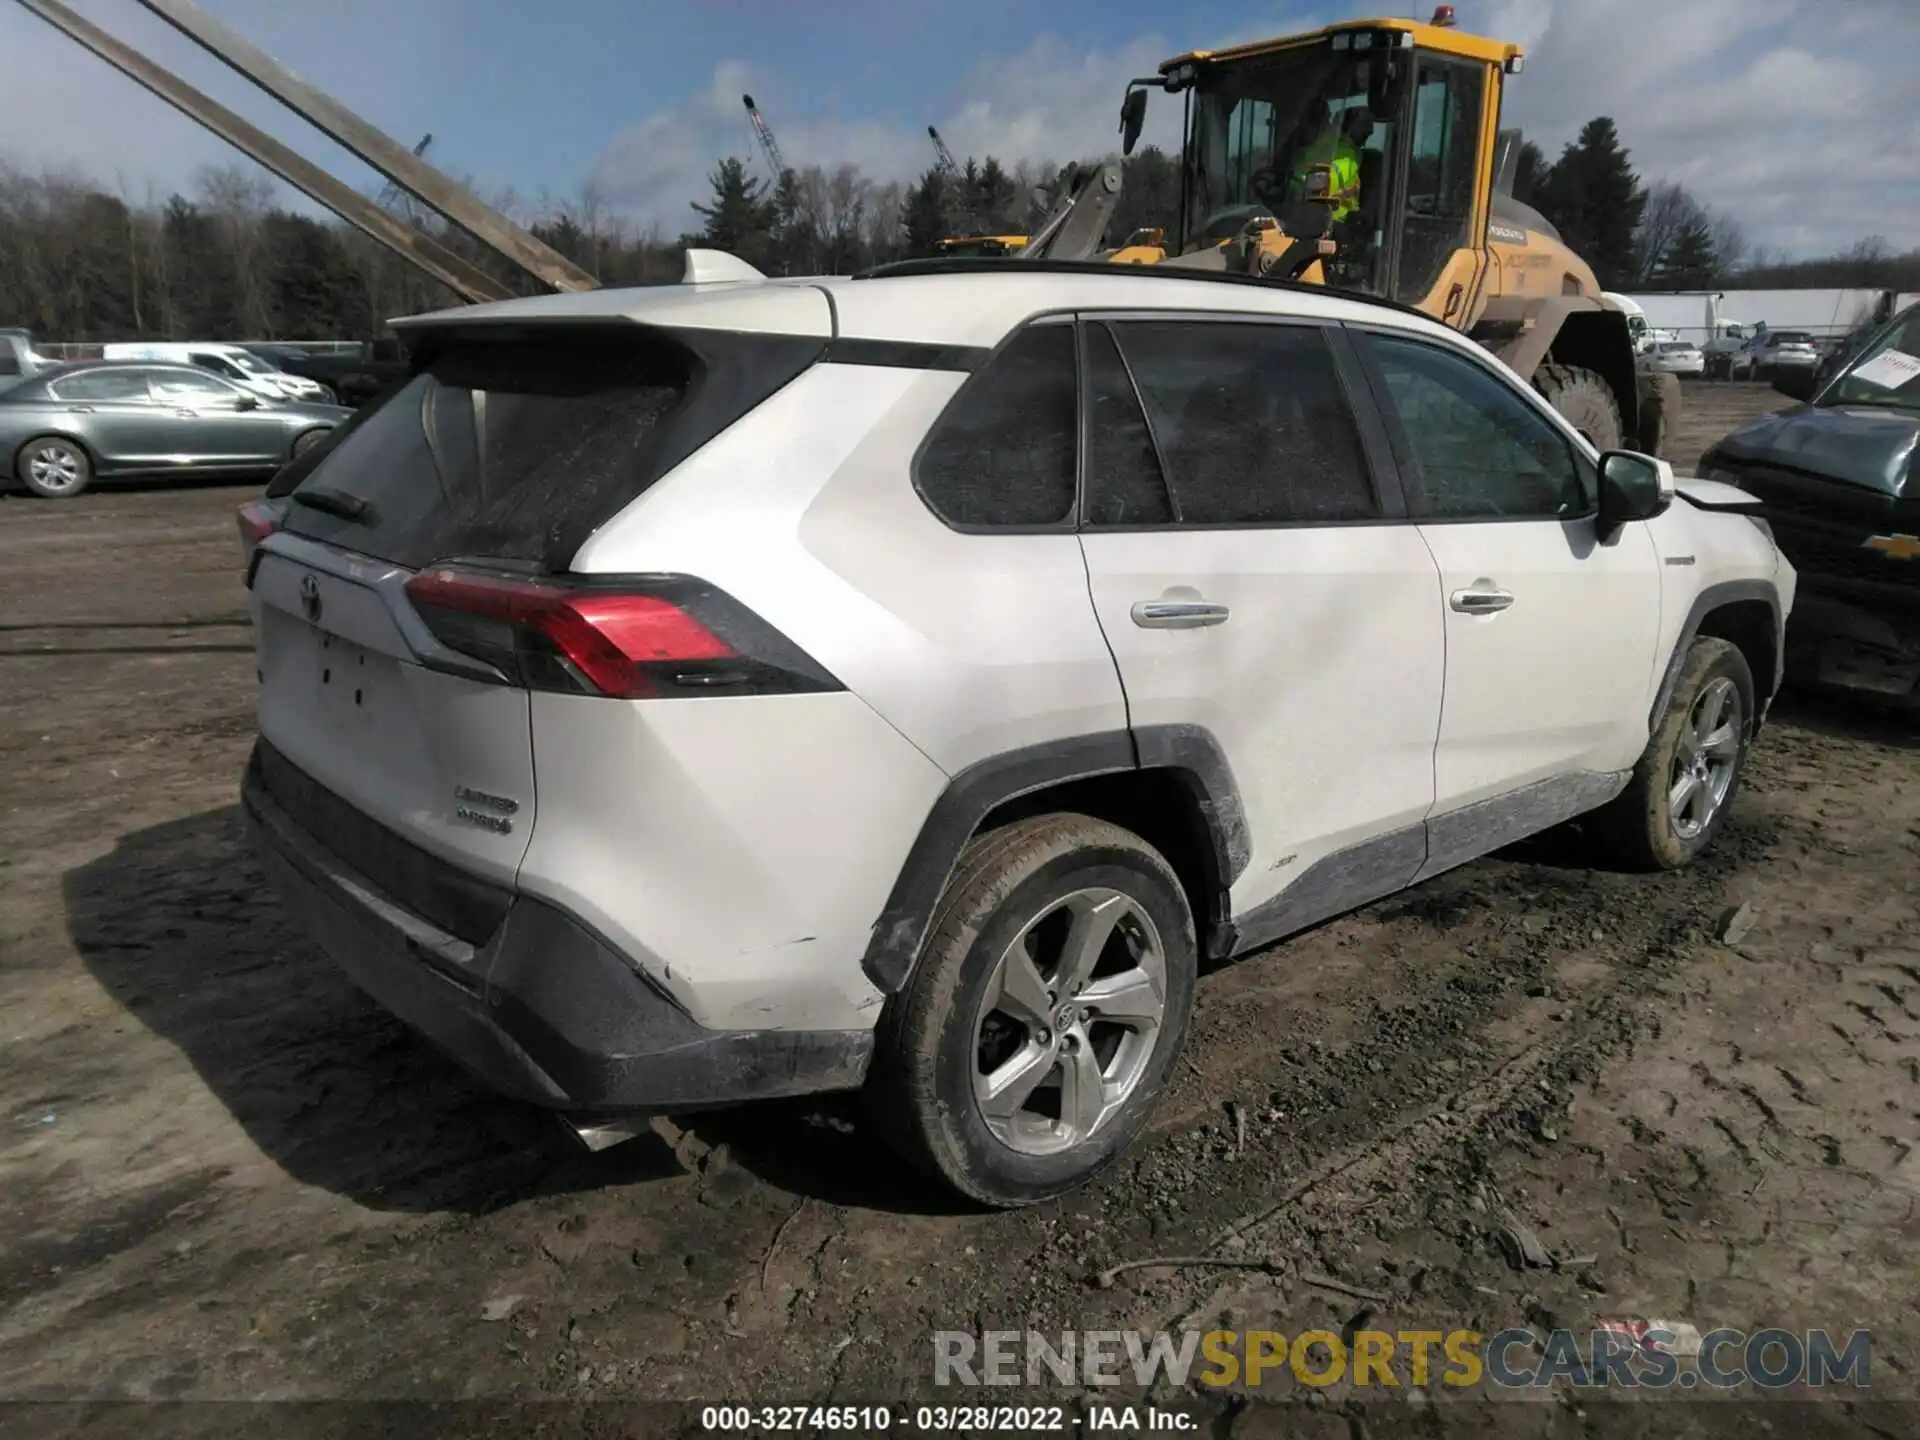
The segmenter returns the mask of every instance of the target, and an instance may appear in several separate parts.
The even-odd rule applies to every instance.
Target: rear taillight
[[[801,649],[731,597],[705,582],[682,576],[623,577],[617,580],[531,580],[463,567],[435,567],[416,574],[405,586],[411,603],[435,638],[449,649],[493,665],[510,682],[527,688],[630,699],[705,694],[775,694],[839,690],[842,685]]]
[[[268,499],[250,501],[240,507],[236,516],[245,567],[250,571],[254,553],[260,543],[279,528],[282,515],[282,502]]]

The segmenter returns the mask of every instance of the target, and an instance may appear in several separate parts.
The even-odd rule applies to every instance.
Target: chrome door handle
[[[1471,588],[1453,591],[1450,597],[1450,605],[1453,610],[1466,614],[1479,615],[1491,614],[1506,610],[1514,604],[1515,598],[1513,594],[1504,590],[1480,588]]]
[[[69,405],[66,409],[69,414],[90,414],[95,413],[95,407],[88,405]]]
[[[1131,608],[1131,616],[1135,624],[1143,628],[1194,628],[1217,625],[1227,620],[1229,613],[1228,606],[1198,601],[1156,600],[1136,602]]]

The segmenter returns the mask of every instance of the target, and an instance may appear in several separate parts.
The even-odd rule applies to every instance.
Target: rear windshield
[[[270,488],[294,496],[285,521],[288,532],[412,568],[455,557],[489,557],[563,571],[585,538],[672,466],[789,380],[818,355],[819,342],[718,334],[700,337],[623,327],[619,331],[511,338],[457,338],[434,349],[416,373],[342,429],[295,485]]]
[[[1774,332],[1770,337],[1771,343],[1781,345],[1789,344],[1804,345],[1813,343],[1811,335],[1803,332]]]

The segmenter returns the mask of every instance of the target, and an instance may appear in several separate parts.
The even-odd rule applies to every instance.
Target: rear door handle
[[[1477,587],[1453,591],[1450,597],[1450,607],[1457,612],[1474,615],[1496,614],[1514,605],[1515,598],[1512,593],[1499,589]]]
[[[1135,624],[1143,628],[1194,628],[1217,625],[1226,621],[1230,610],[1224,605],[1198,601],[1170,600],[1137,601],[1131,608],[1131,616]]]
[[[67,407],[67,413],[74,414],[90,414],[95,413],[95,407],[88,405],[70,405]]]

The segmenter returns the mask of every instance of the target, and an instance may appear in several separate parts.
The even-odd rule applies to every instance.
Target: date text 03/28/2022
[[[1014,1405],[962,1404],[903,1406],[763,1406],[703,1406],[700,1417],[701,1429],[718,1433],[764,1433],[771,1432],[868,1434],[896,1429],[909,1433],[961,1433],[999,1432],[1022,1435],[1072,1432],[1184,1432],[1196,1429],[1200,1421],[1183,1411],[1155,1406],[1095,1405],[1083,1417],[1061,1405]]]

